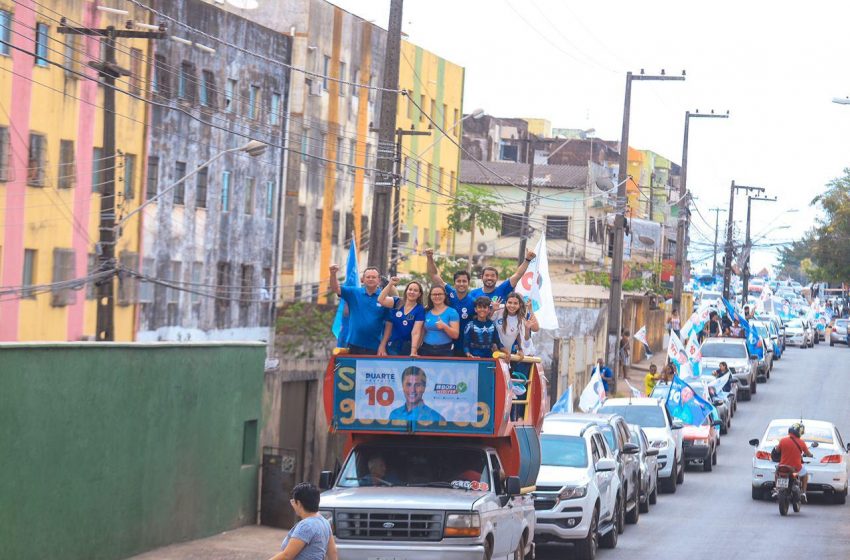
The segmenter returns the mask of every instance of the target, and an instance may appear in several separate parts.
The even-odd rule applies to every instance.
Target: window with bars
[[[173,205],[185,205],[185,181],[182,181],[173,188]],[[183,178],[186,174],[186,162],[177,161],[175,164],[175,172],[174,181],[176,182]]]
[[[313,241],[318,242],[322,242],[322,235],[323,213],[323,209],[315,209],[315,216]]]
[[[154,55],[154,61],[153,78],[151,81],[151,88],[153,92],[165,98],[172,98],[171,75],[164,55]]]
[[[245,185],[245,198],[244,213],[250,215],[254,213],[256,183],[255,177],[247,177]]]
[[[519,237],[521,234],[523,216],[516,214],[503,214],[502,217],[501,232],[501,236],[506,237]]]
[[[229,171],[223,171],[222,174],[221,197],[221,212],[229,212],[230,206],[230,175],[231,175]]]
[[[181,99],[190,103],[194,103],[196,99],[196,90],[197,82],[195,76],[195,66],[190,62],[184,60],[181,64],[178,76],[178,97]]]
[[[24,258],[22,270],[22,287],[21,296],[22,298],[33,299],[36,297],[36,293],[32,290],[27,288],[34,285],[37,274],[37,251],[33,249],[24,249]]]
[[[45,135],[34,133],[30,133],[29,142],[28,157],[27,184],[33,186],[41,187],[45,186],[47,142]]]
[[[147,164],[146,191],[146,199],[150,200],[158,195],[158,190],[159,158],[155,156],[149,156]]]
[[[13,42],[11,37],[12,19],[12,13],[6,10],[0,10],[0,55],[6,56],[10,56],[11,52],[10,44]]]
[[[568,240],[569,234],[569,226],[570,218],[567,216],[553,216],[549,215],[545,217],[546,223],[546,236],[547,240]]]
[[[207,203],[208,181],[208,168],[204,167],[196,173],[195,188],[196,199],[195,204],[196,208],[206,208]]]
[[[9,128],[4,126],[0,126],[0,182],[4,182],[11,179],[9,171],[10,149],[10,141]]]
[[[42,67],[48,67],[48,49],[49,27],[47,24],[41,23],[36,23],[35,44],[35,65]]]
[[[124,154],[123,159],[123,170],[124,196],[125,200],[132,200],[135,196],[135,184],[136,156],[133,154]]]
[[[251,303],[255,298],[254,283],[254,268],[252,265],[244,264],[241,267],[241,278],[240,285],[241,289],[239,303],[239,320],[240,326],[244,327],[248,326]]]
[[[75,271],[74,250],[65,248],[53,248],[53,269],[52,282],[56,283],[75,279]],[[70,305],[76,302],[76,290],[66,285],[54,286],[51,291],[51,305],[54,307],[61,307]]]
[[[100,192],[103,181],[103,170],[104,166],[103,149],[99,147],[94,147],[92,154],[92,182],[91,189],[92,193],[96,193]]]
[[[213,108],[216,106],[215,76],[210,70],[203,70],[199,93],[199,101],[202,106]]]
[[[260,90],[259,86],[251,85],[249,89],[248,110],[248,118],[255,119],[259,119],[260,94]]]
[[[57,175],[57,188],[72,188],[75,183],[75,164],[74,141],[62,139],[60,142],[60,160]]]
[[[142,50],[137,48],[130,48],[130,65],[129,90],[131,94],[138,95],[141,91],[142,68],[143,56]]]
[[[139,301],[139,282],[137,277],[122,272],[119,276],[117,299],[118,306],[127,306],[135,304]],[[138,270],[138,266],[139,254],[135,252],[122,251],[119,257],[119,261],[122,267],[131,270]]]
[[[266,218],[272,218],[274,211],[274,196],[275,190],[273,181],[266,181]]]
[[[270,108],[268,117],[268,121],[269,125],[276,126],[280,124],[281,120],[281,94],[276,92],[271,94],[270,103]]]

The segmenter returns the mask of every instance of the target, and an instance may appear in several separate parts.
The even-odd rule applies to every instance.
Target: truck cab
[[[349,356],[340,353],[332,359],[325,377],[325,409],[330,431],[346,434],[345,458],[337,472],[322,472],[320,512],[332,522],[340,559],[387,558],[412,560],[438,558],[444,559],[519,558],[532,557],[535,514],[532,494],[540,464],[539,432],[547,400],[539,366],[533,363],[528,381],[511,380],[507,356],[490,359]]]

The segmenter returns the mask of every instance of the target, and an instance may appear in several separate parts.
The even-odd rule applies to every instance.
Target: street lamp
[[[837,97],[832,98],[832,102],[837,104],[844,105],[850,105],[850,97],[841,98]]]
[[[236,148],[224,150],[215,155],[181,178],[171,185],[159,192],[156,196],[152,197],[130,212],[115,225],[116,231],[133,216],[150,204],[159,199],[165,194],[171,191],[202,170],[218,159],[229,153],[242,152],[247,154],[252,157],[257,157],[263,154],[268,146],[266,143],[256,140],[250,140],[245,144]]]

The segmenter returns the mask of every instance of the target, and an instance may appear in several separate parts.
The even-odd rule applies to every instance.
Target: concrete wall
[[[252,343],[210,345],[120,344],[101,345],[65,344],[0,345],[0,493],[0,558],[44,558],[58,554],[67,559],[105,559],[120,558],[171,543],[205,536],[255,522],[259,450],[255,439],[246,434],[246,422],[256,421],[253,434],[259,434],[263,380],[264,345]]]

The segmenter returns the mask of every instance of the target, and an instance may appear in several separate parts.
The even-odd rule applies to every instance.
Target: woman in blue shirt
[[[378,297],[378,304],[388,309],[382,339],[378,351],[378,356],[392,355],[397,356],[404,356],[411,355],[412,340],[418,340],[420,335],[425,318],[425,310],[422,304],[423,288],[417,281],[411,281],[405,289],[402,298],[388,296],[391,292],[395,290],[399,282],[399,277],[393,277]]]
[[[424,356],[453,356],[453,341],[458,338],[460,317],[456,310],[448,306],[445,287],[436,285],[431,288],[428,298],[428,306],[424,324],[424,334],[421,345],[418,350],[418,354]]]

